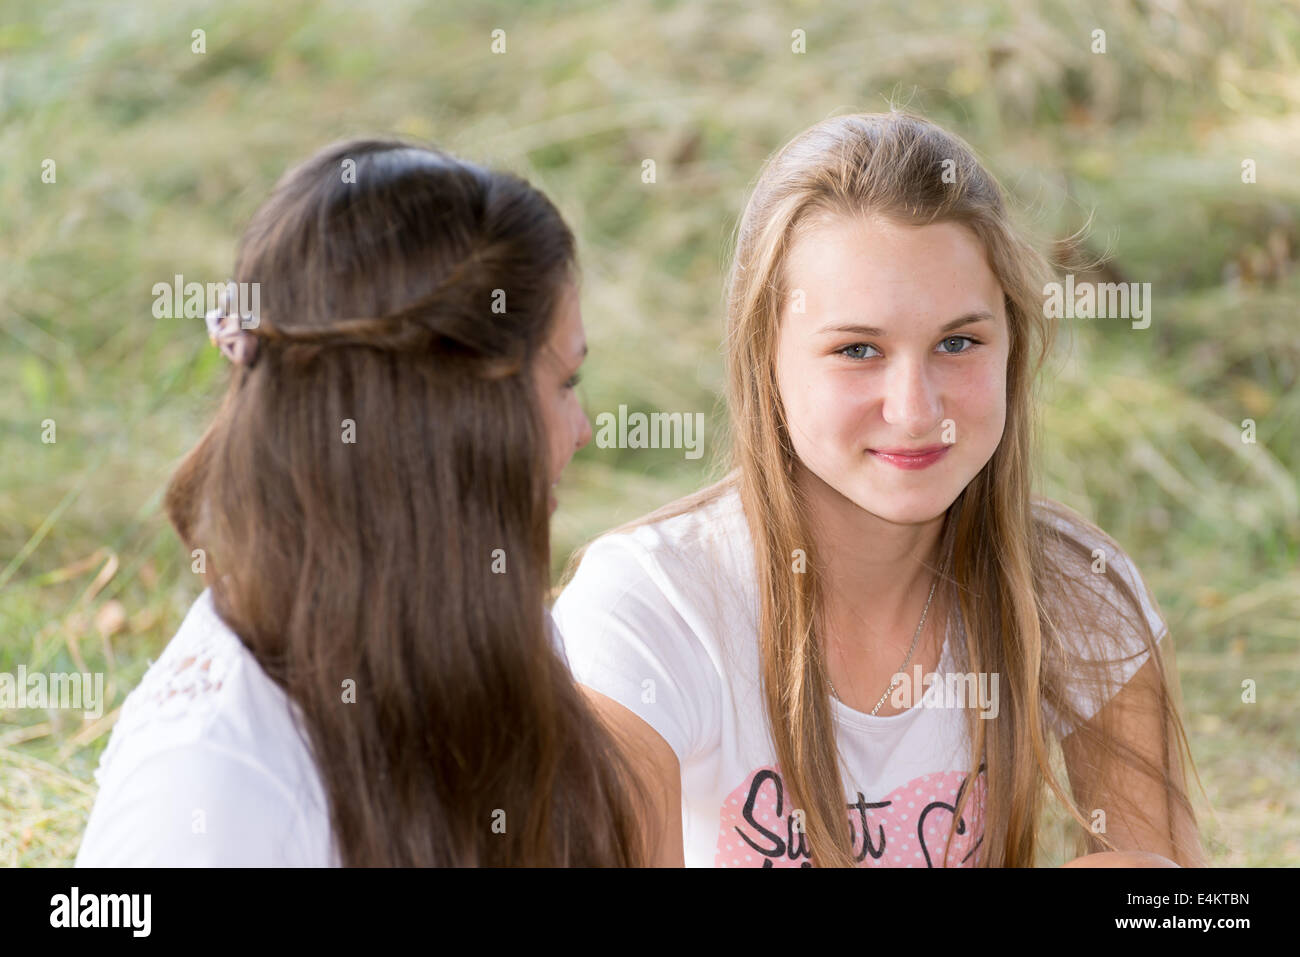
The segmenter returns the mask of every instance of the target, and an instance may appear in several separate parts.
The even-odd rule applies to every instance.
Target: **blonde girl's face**
[[[882,219],[844,216],[821,221],[796,241],[785,263],[785,297],[777,346],[777,381],[794,450],[810,476],[873,515],[897,524],[924,523],[942,514],[993,455],[1004,433],[1009,333],[1002,290],[975,235],[959,224],[896,225]]]

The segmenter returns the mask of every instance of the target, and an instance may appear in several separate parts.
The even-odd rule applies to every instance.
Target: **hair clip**
[[[229,281],[218,297],[218,307],[206,313],[205,320],[210,340],[233,364],[249,366],[254,362],[258,349],[258,338],[245,328],[237,311],[237,287],[233,281]]]

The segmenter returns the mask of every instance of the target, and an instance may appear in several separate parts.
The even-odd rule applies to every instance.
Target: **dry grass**
[[[1215,864],[1292,865],[1300,862],[1300,721],[1296,720],[1300,587],[1296,473],[1300,348],[1293,331],[1300,143],[1296,16],[1281,5],[1222,2],[985,4],[896,3],[863,13],[860,4],[691,3],[385,5],[382,14],[343,4],[276,3],[152,3],[110,8],[84,1],[9,2],[0,35],[0,332],[4,455],[0,470],[0,669],[103,670],[111,693],[105,719],[88,727],[58,711],[0,715],[0,864],[68,864],[93,799],[92,773],[116,709],[177,625],[200,586],[158,508],[163,482],[208,416],[225,372],[196,322],[150,318],[151,285],[179,273],[208,280],[228,274],[238,230],[284,167],[328,141],[361,132],[405,132],[525,173],[555,197],[582,239],[585,319],[592,349],[583,390],[590,413],[628,407],[710,414],[709,437],[721,435],[721,286],[730,235],[748,184],[766,155],[800,129],[835,111],[909,105],[960,132],[987,158],[1042,236],[1065,237],[1094,213],[1093,253],[1109,247],[1114,267],[1157,290],[1151,330],[1082,325],[1045,385],[1043,491],[1093,516],[1131,551],[1160,599],[1177,642],[1192,743],[1214,810],[1203,828]],[[572,465],[556,520],[556,568],[581,540],[697,486],[707,465],[671,452],[588,449]],[[507,29],[508,55],[489,54],[489,32]],[[1241,159],[1257,160],[1259,183],[1240,183]],[[1258,704],[1240,703],[1240,683],[1258,681]],[[190,53],[190,32],[207,30],[207,54]],[[40,162],[57,160],[57,184],[40,183]],[[1108,53],[1089,52],[1095,27],[1107,30]],[[1256,419],[1258,443],[1242,444],[1240,422]],[[44,419],[57,420],[58,443],[39,441]],[[807,54],[790,52],[792,30],[806,30]],[[657,160],[657,183],[640,182],[644,158]]]

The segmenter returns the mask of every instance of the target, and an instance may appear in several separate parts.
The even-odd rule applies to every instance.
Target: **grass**
[[[1045,379],[1041,490],[1092,516],[1128,548],[1159,598],[1176,640],[1189,732],[1209,801],[1202,827],[1214,864],[1300,864],[1300,733],[1295,692],[1300,676],[1300,518],[1297,497],[1300,343],[1294,335],[1298,194],[1299,22],[1284,5],[1180,4],[1177,17],[1117,0],[953,7],[930,0],[876,6],[800,3],[442,4],[390,3],[372,12],[341,3],[147,3],[113,8],[84,0],[6,1],[0,40],[0,404],[0,669],[103,670],[110,698],[104,721],[84,725],[60,711],[0,712],[0,864],[59,865],[72,861],[94,793],[92,774],[120,703],[173,632],[201,586],[159,508],[163,483],[210,416],[226,371],[195,320],[153,320],[151,286],[176,274],[217,280],[228,275],[239,230],[283,169],[330,140],[370,132],[411,134],[525,174],[556,199],[582,241],[585,319],[592,351],[581,389],[591,416],[618,408],[707,413],[710,439],[722,434],[721,290],[730,237],[748,185],[766,155],[802,128],[835,111],[910,106],[961,134],[981,152],[1040,236],[1067,237],[1092,215],[1091,251],[1156,292],[1152,328],[1077,322]],[[580,541],[700,485],[709,466],[671,451],[599,450],[592,444],[570,466],[554,525],[556,570]],[[506,29],[507,54],[489,53],[494,28]],[[1095,28],[1106,30],[1107,53],[1090,52]],[[640,182],[645,158],[656,160],[657,182]],[[1240,181],[1245,158],[1256,161],[1257,183]],[[1257,703],[1240,701],[1246,678],[1257,682]],[[791,52],[793,30],[805,30],[807,53]],[[205,30],[206,54],[191,52],[193,30]],[[1256,443],[1241,442],[1245,418],[1256,422]],[[55,160],[56,182],[41,182],[43,160]],[[40,441],[52,418],[57,442]],[[1048,861],[1065,852],[1049,838]]]

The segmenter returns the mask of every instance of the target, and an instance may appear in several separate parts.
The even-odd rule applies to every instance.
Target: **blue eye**
[[[868,358],[868,356],[857,354],[849,354],[855,350],[868,349],[873,349],[876,347],[863,343],[858,343],[843,348],[838,352],[848,358],[859,360]]]
[[[939,344],[944,355],[959,355],[971,351],[969,347],[980,344],[981,340],[967,335],[956,335],[947,337]],[[837,353],[855,361],[861,361],[872,357],[861,350],[877,350],[874,346],[864,343],[856,343],[837,350]],[[967,343],[968,347],[959,349],[948,349],[947,345],[954,342],[962,342]]]
[[[955,341],[962,342],[966,342],[973,346],[979,343],[980,341],[970,336],[962,335],[946,337],[941,343],[942,346]],[[969,348],[964,348],[959,350],[950,350],[944,349],[946,354],[960,354],[969,350]]]

